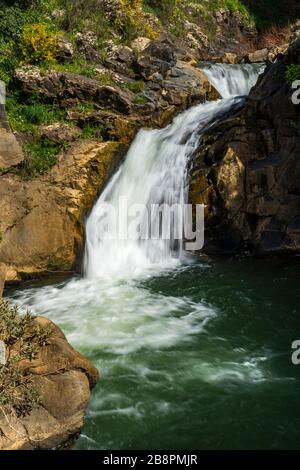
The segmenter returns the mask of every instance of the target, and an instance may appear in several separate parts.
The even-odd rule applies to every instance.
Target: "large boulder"
[[[87,31],[85,32],[78,32],[76,35],[76,43],[79,54],[86,60],[93,63],[99,61],[99,50],[97,36],[93,31]]]
[[[260,254],[285,252],[297,254],[300,250],[300,162],[299,156],[300,140],[299,126],[300,107],[293,104],[291,97],[292,92],[285,79],[286,66],[291,60],[286,56],[269,65],[265,73],[251,92],[244,109],[214,125],[204,135],[195,157],[191,174],[190,203],[204,203],[206,207],[206,250],[225,253],[244,251]]]
[[[151,80],[152,76],[157,73],[165,77],[167,73],[176,63],[175,53],[174,50],[174,46],[171,42],[167,40],[162,41],[156,40],[158,41],[153,41],[143,50],[141,55],[139,55],[136,61],[135,67],[138,74],[142,76],[143,79],[147,80]]]
[[[28,181],[22,180],[18,175],[8,174],[0,176],[0,214],[2,237],[0,244],[0,259],[8,268],[6,279],[12,281],[31,276],[36,276],[43,273],[68,272],[73,270],[83,247],[84,220],[87,212],[91,207],[104,185],[120,163],[126,151],[126,145],[115,142],[102,143],[91,141],[82,141],[73,145],[67,153],[60,156],[58,162],[53,168],[48,175]]]
[[[13,133],[9,130],[4,128],[0,128],[0,170],[4,170],[17,165],[24,160],[24,155],[21,148],[16,139]]]
[[[13,367],[17,368],[19,374],[26,376],[39,396],[39,400],[25,416],[17,413],[13,408],[7,409],[1,405],[0,416],[0,450],[20,450],[53,449],[70,446],[72,442],[79,434],[83,426],[85,413],[90,397],[90,390],[95,386],[99,379],[98,370],[82,355],[73,349],[60,329],[47,319],[42,317],[38,317],[33,320],[40,330],[51,331],[47,344],[41,347],[38,353],[32,360],[26,359],[19,360]],[[9,357],[17,357],[20,345],[18,341],[12,346],[7,346],[9,350]]]

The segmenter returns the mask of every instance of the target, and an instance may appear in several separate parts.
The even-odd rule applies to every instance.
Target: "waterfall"
[[[203,63],[199,66],[208,78],[210,82],[220,94],[223,99],[230,98],[236,96],[244,96],[248,95],[252,87],[256,84],[258,77],[265,69],[265,64],[255,63],[257,64],[245,64],[233,65],[225,64]]]
[[[100,222],[103,218],[108,204],[114,208],[122,233],[126,233],[128,225],[128,218],[120,201],[126,200],[127,208],[139,203],[146,207],[163,204],[172,205],[176,204],[182,209],[188,198],[188,175],[187,168],[190,158],[197,147],[202,133],[214,122],[234,106],[243,103],[242,95],[247,95],[257,79],[258,75],[264,68],[260,65],[240,65],[204,64],[200,67],[221,95],[223,99],[213,102],[209,102],[195,106],[175,118],[172,124],[161,130],[140,130],[130,148],[123,164],[111,180],[95,205],[86,223],[86,248],[84,265],[86,278],[111,277],[131,278],[157,267],[173,267],[183,255],[182,242],[174,246],[174,241],[161,238],[145,240],[141,237],[137,239],[122,237],[104,237],[103,228]],[[143,233],[147,231],[145,214],[141,212],[138,216],[137,223]],[[161,216],[158,211],[154,215],[153,223],[164,224],[163,220],[157,219]],[[114,225],[112,220],[108,219],[108,226]],[[172,227],[173,231],[178,227]]]

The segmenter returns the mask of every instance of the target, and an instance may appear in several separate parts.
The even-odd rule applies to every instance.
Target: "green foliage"
[[[288,84],[292,85],[293,82],[297,80],[300,80],[300,64],[292,64],[288,66],[287,65],[286,74],[286,80]]]
[[[137,105],[142,105],[147,103],[148,101],[148,99],[142,94],[137,94],[133,99],[133,103]]]
[[[245,5],[243,1],[237,0],[223,0],[223,2],[224,8],[225,8],[231,11],[239,11],[246,17],[250,17],[249,12]]]
[[[49,328],[43,328],[34,322],[34,318],[28,311],[25,315],[21,316],[16,306],[12,306],[6,301],[0,300],[0,338],[4,343],[10,352],[6,365],[0,365],[0,406],[4,407],[9,412],[13,409],[18,416],[26,416],[40,400],[39,394],[36,389],[32,378],[24,371],[20,370],[19,365],[19,360],[27,360],[31,361],[36,358],[41,348],[49,344],[51,340],[52,330]]]
[[[150,39],[154,39],[157,35],[157,34],[148,23],[144,15],[143,6],[143,0],[119,0],[119,6],[116,11],[116,16],[114,21],[114,25],[116,29],[120,32],[125,40],[131,39],[139,35],[143,35],[150,38]]]
[[[81,137],[83,139],[93,139],[97,138],[98,139],[102,137],[103,126],[99,125],[95,125],[88,124],[84,125],[80,138]]]
[[[6,103],[6,109],[9,122],[10,125],[13,130],[19,132],[25,132],[34,134],[38,125],[45,124],[50,124],[54,122],[63,121],[65,114],[64,110],[55,105],[42,103],[36,100],[34,96],[28,101],[26,102],[16,96],[8,96]]]
[[[83,75],[89,78],[95,78],[97,74],[94,67],[90,65],[83,59],[79,57],[75,57],[72,61],[72,62],[65,63],[45,64],[43,68],[43,69],[47,74],[47,68],[51,67],[51,69],[59,71],[66,72]]]
[[[44,174],[48,172],[55,164],[57,160],[57,156],[62,150],[66,148],[66,144],[56,144],[51,142],[47,140],[45,140],[35,143],[25,144],[23,147],[26,157],[25,161],[21,165],[19,169],[20,175],[26,178]]]
[[[21,49],[22,57],[25,63],[38,64],[45,62],[54,62],[57,54],[58,40],[57,34],[50,30],[46,24],[42,23],[33,23],[25,26],[22,32],[21,41]]]
[[[300,6],[297,0],[242,0],[238,3],[243,3],[246,7],[257,26],[261,29],[268,29],[272,25],[285,25],[299,17],[300,11]]]
[[[6,44],[0,40],[0,80],[4,81],[8,86],[10,85],[15,69],[18,65],[19,61],[15,49],[15,44],[11,41]]]
[[[86,21],[92,21],[96,26],[97,22],[99,30],[107,27],[107,22],[103,13],[103,9],[99,5],[99,0],[61,0],[61,7],[65,10],[65,14],[60,23],[62,28],[68,31],[77,31],[82,30]]]
[[[23,30],[25,25],[37,22],[39,16],[37,12],[32,10],[23,10],[18,7],[6,7],[1,9],[0,10],[0,40],[6,43],[12,40],[19,41],[22,35]]]
[[[124,88],[128,89],[134,93],[140,93],[144,90],[145,86],[145,82],[141,80],[137,80],[129,83],[125,83],[121,86]]]
[[[144,10],[157,15],[159,17],[165,19],[170,17],[173,13],[175,7],[177,3],[177,0],[166,0],[162,2],[161,0],[144,0]]]

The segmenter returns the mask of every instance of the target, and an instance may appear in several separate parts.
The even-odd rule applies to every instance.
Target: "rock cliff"
[[[263,76],[252,90],[242,110],[216,124],[205,133],[194,160],[191,176],[190,201],[206,203],[206,242],[205,249],[210,252],[229,253],[245,251],[258,254],[277,253],[298,253],[300,249],[300,137],[299,129],[300,106],[292,103],[292,90],[286,80],[286,67],[291,63],[299,63],[299,44],[295,43],[286,55],[279,58],[276,63],[268,66]]]

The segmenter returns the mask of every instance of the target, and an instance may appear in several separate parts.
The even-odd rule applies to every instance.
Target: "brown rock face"
[[[24,277],[37,275],[43,273],[72,271],[76,260],[83,247],[84,218],[87,212],[92,206],[99,192],[117,167],[126,152],[126,148],[123,144],[111,142],[101,143],[90,141],[77,143],[65,154],[61,156],[58,163],[47,176],[29,181],[23,181],[18,176],[11,174],[0,176],[0,214],[2,237],[0,244],[0,260],[8,267],[7,280],[17,280]]]
[[[40,128],[40,135],[42,139],[46,139],[53,142],[57,143],[64,142],[70,142],[75,140],[79,137],[81,133],[81,129],[77,127],[66,124],[60,123],[54,123],[54,124],[42,126]]]
[[[24,158],[23,153],[14,135],[11,131],[6,129],[0,128],[0,169],[6,169],[10,167],[14,166],[22,162]]]
[[[285,68],[290,59],[286,56],[268,67],[263,77],[252,91],[243,110],[215,125],[205,134],[194,160],[190,189],[190,202],[206,204],[206,250],[215,252],[228,253],[243,251],[248,251],[259,254],[286,252],[297,254],[300,250],[300,138],[299,128],[300,107],[293,104],[291,97],[292,92],[285,80]]]
[[[19,417],[12,411],[7,415],[2,408],[0,412],[0,450],[18,450],[51,449],[59,448],[73,440],[79,433],[83,425],[84,414],[90,398],[90,390],[95,386],[99,379],[98,370],[85,358],[70,346],[61,330],[46,318],[37,317],[36,322],[43,327],[50,327],[52,331],[49,344],[43,347],[37,357],[31,362],[23,360],[19,364],[20,371],[26,371],[27,375],[31,377],[40,397],[40,404],[35,405],[30,413],[24,417]]]
[[[0,299],[1,299],[4,287],[6,276],[7,269],[5,265],[1,263],[0,264]]]

